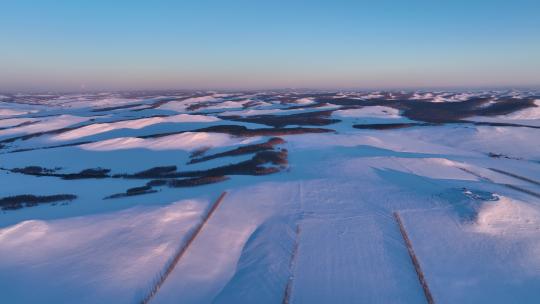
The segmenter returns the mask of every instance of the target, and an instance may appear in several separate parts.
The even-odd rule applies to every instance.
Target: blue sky
[[[485,0],[469,1],[293,1],[235,1],[183,0],[174,1],[34,0],[0,0],[0,90],[77,90],[83,87],[87,89],[237,88],[270,88],[293,87],[324,88],[382,88],[507,87],[540,87],[540,1],[517,0],[513,1]]]

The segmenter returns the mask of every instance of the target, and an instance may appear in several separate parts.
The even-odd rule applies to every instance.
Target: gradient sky
[[[540,0],[400,1],[339,1],[291,1],[179,0],[175,1],[99,0],[0,0],[0,90],[79,90],[83,87],[89,90],[110,89],[214,88],[268,88],[291,87],[318,88],[355,88],[504,87],[540,87]]]

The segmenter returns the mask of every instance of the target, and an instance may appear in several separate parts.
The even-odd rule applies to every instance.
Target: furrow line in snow
[[[396,221],[399,227],[401,235],[405,243],[410,257],[425,295],[428,304],[434,304],[435,302],[428,285],[418,259],[415,253],[410,240],[404,226],[400,216],[398,212],[394,212],[393,214]]]
[[[493,180],[483,176],[477,173],[470,170],[464,168],[460,168],[460,169],[477,177],[481,180],[489,182],[497,185],[501,185],[513,190],[514,190],[533,196],[537,198],[540,198],[540,193],[539,193],[529,190],[521,188],[521,187],[510,184],[502,184],[494,182]]]
[[[175,254],[170,262],[166,265],[165,270],[162,274],[160,274],[157,280],[149,292],[140,303],[145,304],[149,303],[156,294],[167,278],[172,272],[180,260],[188,250],[190,246],[200,233],[210,218],[219,206],[223,200],[227,192],[223,192],[214,203],[205,215],[199,224],[193,231],[187,240],[179,249]]]
[[[296,259],[298,252],[299,243],[299,239],[301,231],[300,225],[297,225],[295,235],[295,241],[293,249],[291,255],[291,257],[289,265],[290,275],[287,284],[285,288],[282,304],[289,304],[290,302],[290,297],[291,297],[294,278],[295,267],[296,263]]]
[[[540,194],[530,190],[524,189],[520,187],[514,185],[508,184],[502,184],[505,186],[511,189],[513,189],[529,195],[533,196],[537,198],[540,198]]]
[[[465,168],[459,167],[459,169],[472,175],[478,178],[483,181],[486,181],[491,183],[495,183],[494,181],[475,172]]]
[[[24,148],[12,150],[5,152],[0,153],[1,154],[8,154],[33,151],[39,150],[43,150],[60,148],[76,146],[93,143],[98,141],[84,141],[82,142],[77,142],[65,144],[50,146],[46,146],[31,148]]]
[[[521,180],[540,186],[540,182],[529,178],[518,175],[513,173],[498,169],[494,168],[488,168],[491,170],[498,173],[505,175]]]

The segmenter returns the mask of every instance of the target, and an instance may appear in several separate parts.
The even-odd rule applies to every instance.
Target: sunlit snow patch
[[[187,132],[183,133],[155,138],[147,138],[125,137],[117,138],[81,145],[83,149],[95,151],[107,151],[127,149],[137,149],[137,148],[153,150],[173,150],[175,149],[189,151],[205,147],[222,147],[250,143],[259,139],[258,137],[244,138],[233,137],[227,134],[218,133],[196,132]]]

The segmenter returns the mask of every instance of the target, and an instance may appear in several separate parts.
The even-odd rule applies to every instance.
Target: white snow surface
[[[180,245],[182,238],[199,220],[206,206],[206,202],[199,200],[185,200],[162,207],[138,207],[111,213],[51,221],[29,220],[0,230],[0,253],[2,257],[0,261],[0,280],[2,284],[2,301],[9,303],[35,303],[44,301],[62,303],[76,298],[78,303],[134,303],[142,297],[155,277],[162,269],[167,260]],[[32,291],[28,290],[29,286],[33,286]]]
[[[71,115],[58,115],[60,116],[47,117],[43,118],[37,123],[16,128],[3,130],[0,130],[0,137],[16,134],[27,134],[31,133],[48,131],[68,127],[72,125],[86,121],[91,118],[82,117]]]
[[[540,117],[536,106],[502,116],[467,117],[468,122],[419,125],[406,128],[377,130],[352,128],[353,124],[411,122],[403,108],[392,105],[402,98],[432,102],[463,102],[478,96],[527,98],[538,95],[534,92],[343,92],[321,97],[306,97],[296,103],[280,102],[280,98],[294,99],[298,92],[263,92],[259,93],[161,92],[131,96],[118,93],[53,95],[20,94],[7,96],[16,101],[0,108],[22,112],[0,117],[0,208],[5,207],[17,195],[76,194],[76,200],[0,209],[0,302],[15,303],[140,303],[172,260],[202,221],[213,202],[223,191],[228,193],[187,249],[149,303],[426,303],[425,296],[394,214],[399,215],[436,303],[540,303]],[[287,115],[332,110],[328,125],[323,118],[314,125],[298,120],[285,128],[325,128],[331,132],[292,134],[258,123],[244,123],[228,116],[276,115],[279,120]],[[212,169],[210,176],[224,174],[229,178],[224,182],[177,188],[168,186],[176,173],[190,172],[188,179]],[[107,177],[78,179],[62,178],[62,174],[77,173],[90,168],[111,169]],[[367,106],[313,105],[320,99],[347,98],[349,102],[366,102]],[[257,155],[253,146],[267,141],[274,136],[286,141]],[[158,167],[174,176],[137,177],[128,175]],[[279,168],[277,174],[253,175],[246,173],[254,161],[262,168]],[[287,150],[287,163],[273,164],[261,156]],[[109,199],[112,194],[135,194]],[[206,155],[210,160],[191,163]],[[199,129],[220,126],[225,130]],[[136,107],[114,107],[141,103]]]
[[[9,116],[14,116],[22,114],[25,114],[29,112],[25,111],[12,109],[0,109],[0,117]]]
[[[94,151],[107,151],[128,149],[132,149],[169,150],[183,150],[190,151],[205,147],[222,147],[248,143],[254,140],[253,138],[245,139],[230,136],[226,134],[198,132],[186,132],[184,133],[157,138],[146,139],[131,137],[122,137],[81,145],[83,149]]]
[[[149,126],[162,123],[176,123],[199,122],[212,122],[219,121],[219,118],[199,115],[180,114],[167,117],[156,117],[146,118],[109,123],[99,123],[86,126],[70,131],[62,133],[52,138],[54,140],[70,140],[106,132],[119,129],[140,129]]]

